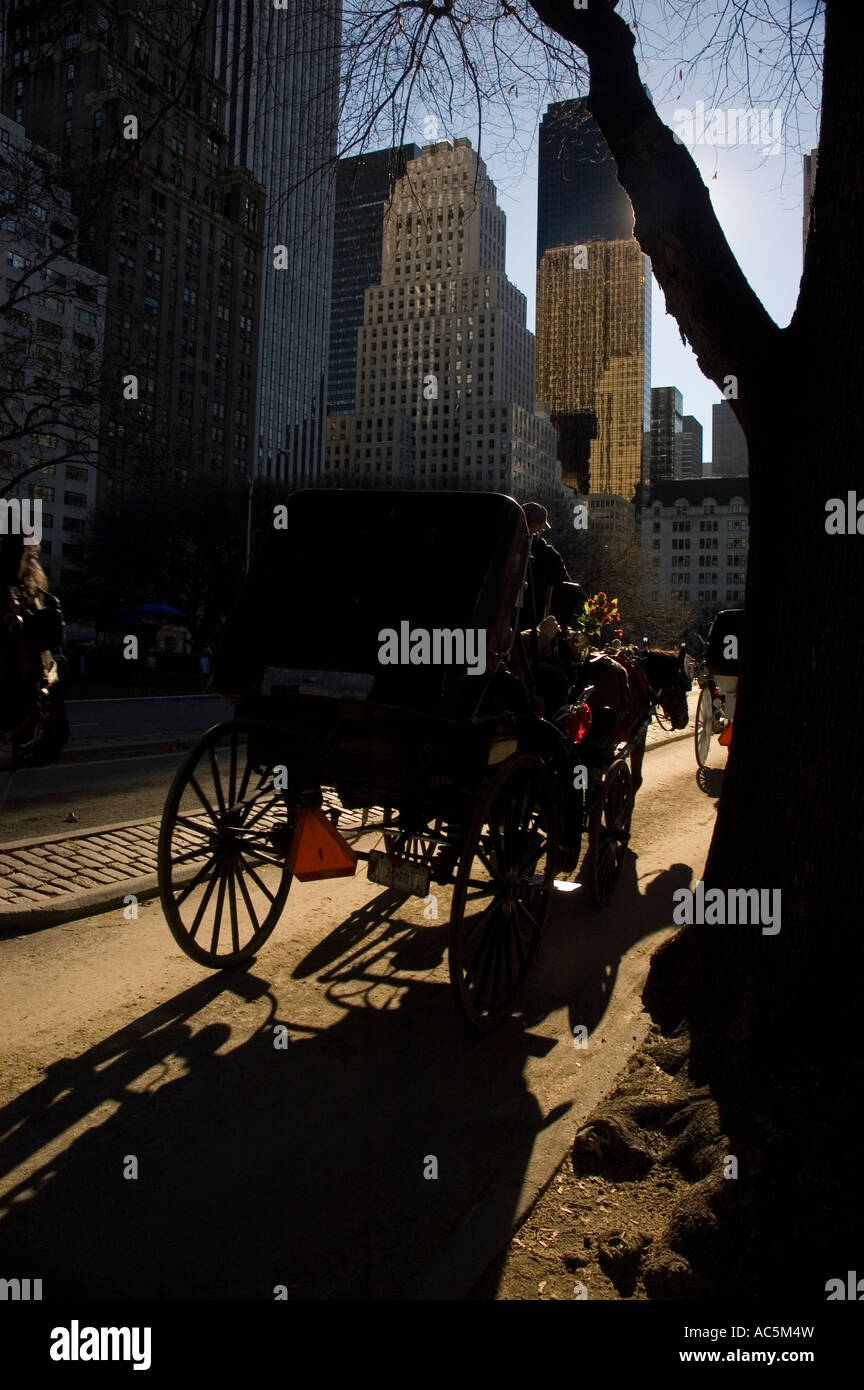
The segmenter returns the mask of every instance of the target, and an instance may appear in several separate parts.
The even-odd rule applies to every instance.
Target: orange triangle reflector
[[[299,881],[303,881],[355,875],[357,856],[320,808],[304,808],[298,813],[287,861],[288,867]]]
[[[730,746],[732,739],[732,731],[733,725],[731,720],[723,729],[718,738],[718,743],[723,746]]]

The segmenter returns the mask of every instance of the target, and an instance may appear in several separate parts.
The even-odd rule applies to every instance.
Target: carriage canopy
[[[432,709],[468,686],[478,698],[480,684],[470,678],[493,670],[511,645],[527,562],[529,539],[522,509],[512,498],[498,494],[309,490],[292,495],[287,504],[287,525],[268,532],[228,624],[225,639],[215,664],[213,687],[220,691],[305,692]]]

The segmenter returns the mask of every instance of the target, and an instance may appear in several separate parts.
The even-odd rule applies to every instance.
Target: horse
[[[634,794],[642,784],[642,770],[648,726],[658,705],[674,729],[685,729],[690,721],[687,695],[692,683],[685,669],[685,649],[682,645],[677,652],[652,647],[643,652],[632,647],[619,649],[613,656],[601,652],[589,657],[583,667],[583,676],[591,688],[586,693],[586,701],[594,714],[603,706],[611,707],[617,717],[609,739],[609,747],[634,742],[630,752],[630,763]]]

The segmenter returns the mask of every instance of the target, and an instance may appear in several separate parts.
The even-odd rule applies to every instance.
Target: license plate
[[[392,888],[403,893],[423,898],[428,897],[431,873],[428,866],[399,859],[380,851],[372,851],[369,858],[368,869],[368,880],[379,885]]]

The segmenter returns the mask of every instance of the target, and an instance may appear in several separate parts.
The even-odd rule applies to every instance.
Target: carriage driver
[[[530,537],[530,567],[533,584],[536,623],[543,633],[554,637],[575,613],[581,611],[585,596],[581,586],[572,581],[563,558],[557,549],[548,542],[543,533],[551,529],[546,508],[536,501],[525,503],[523,508]],[[550,614],[558,622],[554,625],[543,617],[549,600]]]

